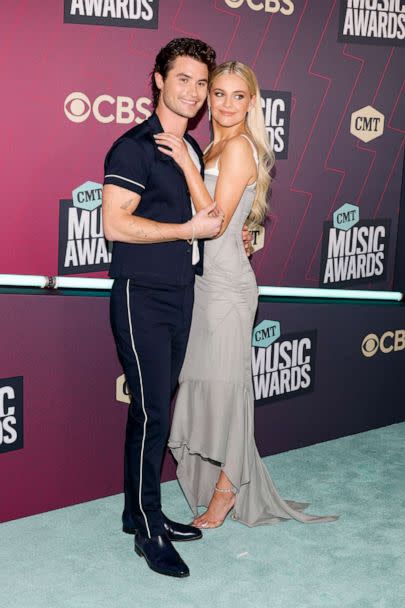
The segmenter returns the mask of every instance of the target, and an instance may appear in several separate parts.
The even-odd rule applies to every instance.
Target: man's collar
[[[153,134],[163,132],[163,128],[157,115],[154,111],[150,117],[149,116],[148,123]]]
[[[155,111],[147,121],[152,134],[155,134],[163,132],[163,128],[159,119]],[[161,161],[171,164],[176,170],[178,172],[183,175],[182,171],[175,161],[169,156],[158,150],[156,142],[154,142],[157,157]]]
[[[147,119],[150,129],[153,134],[163,132],[163,128],[159,119],[155,111],[154,111],[151,116]],[[193,139],[187,132],[184,134],[184,138],[191,144],[193,148],[196,152],[200,159],[201,167],[203,167],[202,156],[201,151],[197,148]],[[160,159],[172,162],[178,171],[182,174],[182,172],[176,162],[169,157],[163,153],[157,150]]]
[[[155,111],[154,111],[148,120],[152,133],[159,133],[164,131],[164,130],[158,116]],[[191,143],[193,143],[191,136],[189,136],[187,130],[184,134],[184,138]]]

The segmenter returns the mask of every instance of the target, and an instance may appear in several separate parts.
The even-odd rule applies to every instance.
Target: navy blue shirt
[[[130,190],[140,195],[141,199],[133,215],[168,223],[183,223],[192,218],[190,195],[183,172],[171,158],[158,150],[152,134],[164,131],[155,112],[148,120],[124,133],[112,146],[106,156],[104,184],[113,184]],[[170,242],[142,244],[114,242],[109,275],[113,278],[133,279],[140,284],[185,286],[193,282],[195,273],[202,274],[203,242],[199,242],[200,260],[194,267],[192,263],[192,247],[187,241],[179,240]],[[186,133],[185,138],[192,146],[199,158],[201,166],[201,174],[203,177],[203,163],[202,152],[195,140]]]

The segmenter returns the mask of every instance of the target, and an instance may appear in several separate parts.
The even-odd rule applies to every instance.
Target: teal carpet
[[[192,571],[189,579],[174,579],[153,573],[132,550],[132,537],[119,532],[122,496],[116,496],[0,525],[0,608],[272,608],[403,608],[405,604],[405,423],[404,423],[265,458],[266,463],[283,497],[312,503],[308,511],[317,514],[341,514],[338,522],[306,525],[293,521],[250,529],[229,519],[219,529],[205,532],[202,541],[176,545]],[[162,487],[163,503],[167,515],[180,521],[190,521],[190,512],[176,482],[168,482]]]

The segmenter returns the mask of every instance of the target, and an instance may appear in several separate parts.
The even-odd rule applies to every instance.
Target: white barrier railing
[[[348,299],[388,300],[395,301],[401,301],[403,297],[402,292],[390,291],[356,290],[341,289],[286,287],[258,286],[259,296],[284,297],[319,298]],[[56,276],[0,274],[0,286],[9,287],[27,287],[55,289],[61,288],[66,289],[79,289],[110,290],[113,282],[113,279]]]

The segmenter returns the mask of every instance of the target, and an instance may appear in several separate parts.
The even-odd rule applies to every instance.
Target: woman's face
[[[247,84],[244,79],[235,74],[224,74],[215,78],[210,89],[209,97],[212,119],[221,126],[226,127],[232,127],[244,122],[248,111],[252,106],[254,102],[254,98],[250,94]]]

